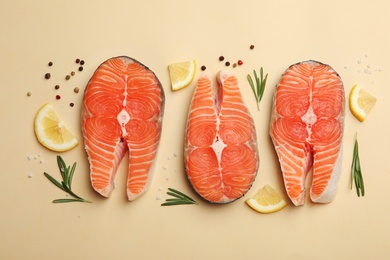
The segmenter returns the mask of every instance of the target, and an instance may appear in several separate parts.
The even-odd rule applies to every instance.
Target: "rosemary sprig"
[[[172,188],[168,188],[168,190],[167,194],[173,197],[174,198],[167,198],[165,202],[160,205],[162,206],[172,206],[177,205],[194,204],[198,204],[197,202],[187,195],[177,190]]]
[[[61,174],[62,180],[61,182],[58,181],[50,175],[44,171],[44,175],[55,185],[62,190],[66,192],[74,198],[59,199],[53,200],[53,204],[54,203],[80,202],[91,203],[93,202],[86,200],[75,194],[72,190],[72,182],[74,174],[76,167],[76,161],[72,166],[72,167],[66,165],[64,161],[61,156],[57,156],[57,163]]]
[[[255,70],[253,70],[254,77],[256,82],[256,87],[251,76],[251,75],[248,74],[247,77],[249,83],[254,94],[256,100],[258,111],[260,111],[259,104],[261,102],[264,92],[266,84],[267,79],[268,77],[268,73],[267,73],[264,78],[263,72],[263,68],[261,66],[260,71],[260,79],[258,76]]]
[[[365,192],[364,185],[360,163],[360,161],[358,149],[358,142],[357,137],[356,135],[355,145],[354,143],[353,157],[351,169],[351,190],[353,186],[353,182],[355,182],[355,185],[358,197],[360,197],[360,195],[364,196]]]

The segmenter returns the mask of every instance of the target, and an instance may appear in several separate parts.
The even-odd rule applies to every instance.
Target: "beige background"
[[[296,1],[185,1],[181,0],[161,1],[89,1],[1,0],[0,5],[0,117],[1,121],[0,224],[0,258],[5,259],[368,259],[387,259],[390,255],[390,208],[389,197],[390,170],[388,163],[390,142],[389,133],[389,71],[390,21],[388,0],[325,1],[300,0]],[[286,197],[276,156],[268,134],[268,126],[273,88],[290,64],[310,59],[314,59],[331,65],[343,78],[346,96],[356,82],[379,99],[365,123],[360,123],[346,110],[343,166],[336,199],[328,205],[315,205],[308,201],[301,208],[290,204],[280,212],[264,215],[254,212],[243,202],[266,184],[271,184]],[[149,191],[135,202],[127,202],[125,193],[126,159],[121,163],[116,179],[116,189],[109,200],[101,197],[90,187],[87,158],[83,148],[80,124],[80,111],[83,89],[97,66],[106,59],[119,55],[131,56],[150,67],[160,79],[166,93],[166,103],[162,137],[153,180]],[[256,122],[261,162],[259,172],[251,190],[241,199],[229,205],[215,206],[202,201],[191,188],[184,175],[182,157],[184,129],[189,103],[196,81],[185,89],[173,93],[170,89],[167,65],[172,62],[196,59],[198,66],[196,78],[201,74],[200,66],[205,65],[214,75],[225,66],[217,60],[221,54],[232,63],[241,58],[245,64],[232,70],[239,79],[243,96]],[[53,199],[66,197],[64,193],[50,183],[43,175],[44,171],[60,178],[55,159],[57,153],[45,149],[36,141],[33,130],[34,115],[40,106],[47,102],[51,103],[65,123],[82,142],[75,149],[61,154],[67,163],[78,162],[73,187],[78,194],[93,200],[93,204],[51,204]],[[361,161],[367,194],[358,199],[355,190],[350,190],[350,172],[353,144],[356,131],[359,139]],[[269,80],[259,112],[245,75],[261,66],[269,73]],[[167,187],[174,187],[198,199],[198,206],[161,207]],[[76,57],[86,60],[84,70],[67,81],[63,78],[73,70],[77,71]],[[46,72],[53,74],[49,81],[43,77]],[[74,86],[82,89],[77,95],[73,91]],[[55,62],[53,67],[46,66],[49,61]],[[255,50],[248,50],[251,44],[255,45]],[[53,89],[56,84],[61,85],[59,90]],[[57,93],[63,97],[55,101]]]

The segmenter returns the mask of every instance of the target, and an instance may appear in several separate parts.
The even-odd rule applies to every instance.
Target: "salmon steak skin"
[[[217,74],[218,91],[215,97],[213,93],[211,73],[206,72],[199,79],[191,101],[186,127],[184,157],[185,168],[188,179],[194,189],[202,198],[211,203],[224,204],[233,202],[246,194],[255,179],[259,165],[259,159],[255,127],[253,119],[242,98],[239,87],[237,78],[228,72],[222,71]]]
[[[165,98],[163,89],[160,82],[154,73],[143,64],[127,56],[120,56],[111,58],[102,63],[96,70],[87,85],[84,94],[82,110],[82,129],[85,147],[90,166],[90,176],[92,188],[104,197],[110,197],[114,187],[114,180],[118,166],[128,151],[127,198],[132,201],[139,197],[147,190],[153,175],[153,168],[161,135]]]
[[[310,60],[291,65],[282,76],[280,81],[276,87],[273,99],[273,105],[270,123],[270,135],[278,157],[287,194],[295,206],[304,205],[305,199],[305,181],[308,173],[312,168],[312,181],[310,191],[310,198],[313,203],[328,203],[334,200],[337,189],[337,183],[341,172],[343,135],[345,111],[345,95],[342,81],[338,73],[328,65],[316,61]]]

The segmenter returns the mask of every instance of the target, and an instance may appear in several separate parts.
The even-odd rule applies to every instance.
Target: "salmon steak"
[[[191,103],[186,128],[184,158],[187,176],[195,191],[203,198],[212,203],[224,204],[232,202],[245,195],[250,188],[256,176],[259,164],[259,159],[256,138],[255,126],[252,117],[242,99],[237,78],[229,73],[221,71],[217,77],[218,87],[217,96],[213,95],[211,74],[207,72],[199,78]]]
[[[278,157],[284,181],[286,191],[293,204],[297,206],[305,204],[305,181],[308,173],[312,168],[312,178],[310,192],[310,200],[316,203],[328,203],[334,200],[336,193],[338,180],[341,172],[343,131],[344,127],[345,105],[344,89],[342,81],[338,74],[330,66],[311,60],[291,65],[282,76],[280,81],[276,87],[273,99],[273,105],[270,123],[270,135]]]
[[[85,146],[90,166],[90,177],[93,189],[105,197],[109,197],[114,189],[114,178],[118,167],[124,155],[128,152],[127,200],[133,201],[145,192],[150,184],[153,172],[153,167],[161,134],[165,98],[162,86],[155,74],[140,62],[125,56],[108,59],[97,68],[87,85],[85,90],[82,111],[82,127]]]

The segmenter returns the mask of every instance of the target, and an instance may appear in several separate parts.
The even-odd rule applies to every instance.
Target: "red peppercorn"
[[[243,64],[242,60],[238,60],[237,64],[241,66]]]
[[[61,97],[60,95],[56,95],[56,99],[58,100],[62,98]]]

